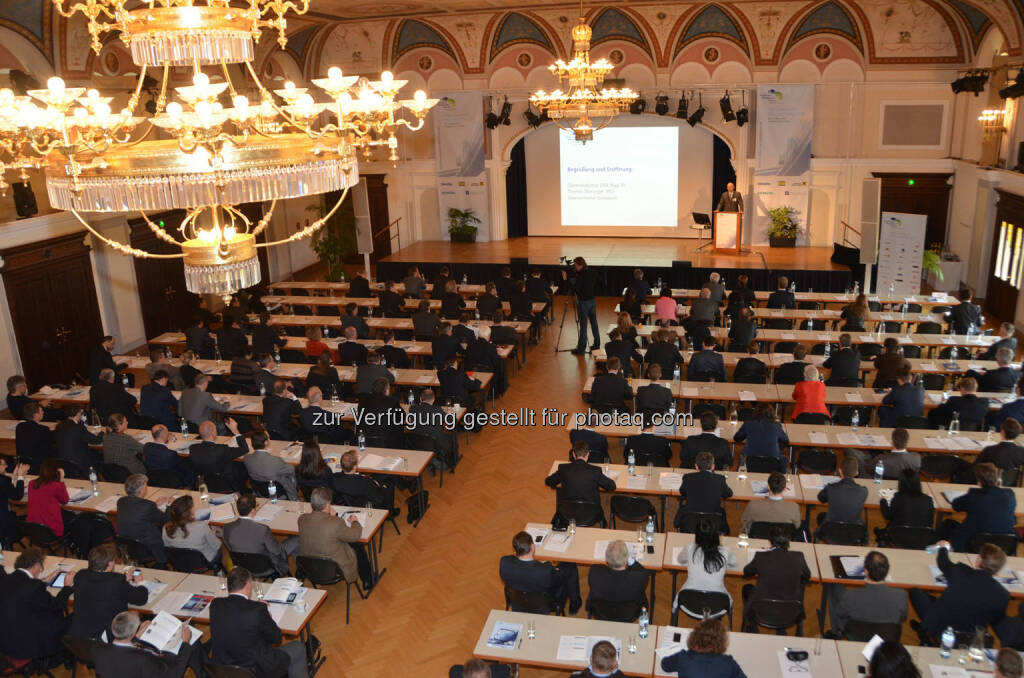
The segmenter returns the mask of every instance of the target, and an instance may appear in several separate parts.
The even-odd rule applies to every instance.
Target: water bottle
[[[407,399],[408,405],[412,406],[415,402],[415,398],[414,394],[412,390],[411,389],[408,393]]]
[[[128,373],[126,372],[122,372],[121,375],[121,383],[125,385],[123,386],[128,389]]]
[[[808,319],[807,328],[808,331],[813,331],[813,323],[814,323],[813,319]]]
[[[905,318],[906,314],[908,313],[909,307],[908,302],[904,301],[904,302],[901,307],[901,318]]]
[[[884,471],[884,465],[881,459],[877,459],[874,470],[874,480],[875,484],[881,484],[883,479]]]
[[[726,315],[726,328],[727,330],[731,330],[732,321],[732,317],[730,315]]]
[[[824,354],[823,354],[826,360],[831,357],[831,344],[832,343],[828,342],[825,345],[824,350]]]
[[[281,361],[281,357],[280,353],[279,348],[275,346],[273,355],[275,362],[279,364]]]
[[[467,285],[468,283],[468,277],[465,273],[462,277],[462,283],[463,285]]]
[[[668,412],[673,423],[675,422],[677,410],[676,404],[674,398],[669,407]]]
[[[859,295],[860,291],[859,281],[858,281],[854,283],[853,291],[853,295],[855,296]]]
[[[851,421],[851,427],[852,431],[857,432],[860,422],[859,411],[855,409],[852,416]]]
[[[655,522],[653,516],[648,516],[646,524],[646,544],[653,544],[655,535]]]
[[[336,406],[339,402],[339,396],[337,387],[332,387],[331,400],[332,406]]]
[[[657,280],[656,285],[656,287],[659,291],[662,287],[662,279],[659,277]]]
[[[735,404],[733,404],[729,416],[730,424],[734,426],[738,425],[738,412],[736,408]]]
[[[215,350],[215,357],[216,363],[219,367],[220,366],[222,362],[222,355],[219,349],[219,348]]]
[[[259,384],[259,393],[262,397],[266,395],[266,388],[265,384],[262,380]]]
[[[342,269],[340,273],[340,282],[345,282],[346,280],[346,275],[344,269]]]
[[[638,624],[638,635],[642,640],[648,636],[649,615],[646,607],[643,607],[640,614]]]
[[[277,504],[277,489],[276,484],[272,479],[268,484],[268,493],[270,500],[272,504]]]
[[[198,482],[197,486],[200,496],[201,501],[207,502],[209,498],[209,493],[208,488],[205,482],[204,476],[200,475],[198,478]]]
[[[796,284],[794,280],[790,285],[790,292],[795,294],[796,290]]]
[[[475,308],[474,316],[476,321],[480,321],[481,317],[478,307],[476,310]]]
[[[627,458],[628,474],[632,476],[635,472],[635,454],[631,447],[627,451]]]
[[[678,382],[681,378],[681,368],[677,364],[673,370],[673,381]]]
[[[187,420],[183,416],[180,420],[179,425],[180,431],[183,436],[187,437],[189,433]]]
[[[330,328],[327,326],[323,326],[322,331],[323,337],[325,338],[329,338],[330,336]]]
[[[361,429],[358,434],[357,443],[358,441],[358,447],[360,451],[364,451],[366,448],[366,438],[364,433]]]
[[[93,467],[90,467],[88,476],[91,486],[92,494],[94,497],[99,495],[98,478],[96,472]]]
[[[955,366],[957,365],[958,353],[958,348],[954,346],[951,348],[950,355],[950,359],[951,363]]]
[[[947,626],[943,632],[941,638],[941,643],[940,656],[944,659],[948,659],[951,655],[951,653],[956,641],[956,636],[951,626]]]
[[[948,435],[953,436],[959,434],[960,430],[960,425],[959,414],[955,412],[949,424],[948,429]]]
[[[369,306],[368,309],[367,314],[368,312],[368,318],[372,318],[374,309],[373,306]]]

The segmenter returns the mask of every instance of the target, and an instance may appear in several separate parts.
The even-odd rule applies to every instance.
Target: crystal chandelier
[[[308,90],[287,82],[282,89],[271,91],[258,79],[252,64],[255,44],[264,28],[276,31],[279,45],[285,46],[286,13],[306,13],[309,0],[247,0],[244,6],[216,0],[198,6],[193,0],[159,0],[125,9],[126,0],[84,0],[65,8],[63,0],[53,0],[62,16],[85,13],[94,50],[99,53],[103,33],[118,31],[140,69],[137,84],[124,109],[112,111],[113,98],[92,89],[69,87],[58,77],[49,79],[46,87],[17,97],[11,90],[0,90],[0,173],[43,168],[51,206],[72,212],[89,232],[115,250],[138,258],[183,258],[188,291],[226,296],[261,280],[256,250],[310,237],[330,219],[359,179],[357,151],[368,158],[376,148],[387,149],[387,159],[397,163],[397,130],[403,127],[416,132],[437,100],[418,90],[412,99],[395,100],[405,82],[384,71],[379,80],[343,75],[338,67],[312,82],[328,99],[319,103]],[[267,228],[278,200],[324,193],[341,190],[340,200],[317,221],[281,240],[259,243],[255,239]],[[140,212],[157,237],[180,248],[180,253],[156,254],[115,241],[95,231],[81,212]],[[150,67],[162,73],[159,94],[148,117],[138,110],[145,77]],[[182,209],[187,213],[176,233],[169,233],[146,217],[146,212]],[[260,221],[253,223],[235,206],[248,202],[270,203]],[[192,85],[169,88],[173,68],[190,68]],[[232,78],[227,65],[242,64],[246,78]],[[213,66],[213,77],[202,69]],[[399,115],[403,108],[413,119]]]
[[[549,93],[539,89],[528,100],[535,105],[561,128],[572,131],[576,140],[584,143],[592,139],[594,132],[608,125],[614,117],[627,108],[638,97],[637,93],[628,88],[618,89],[601,88],[605,78],[614,68],[608,59],[590,60],[590,43],[592,31],[585,19],[581,0],[579,23],[572,29],[573,47],[573,59],[567,63],[559,59],[548,68],[558,78],[560,86],[565,87],[566,91],[559,89]]]

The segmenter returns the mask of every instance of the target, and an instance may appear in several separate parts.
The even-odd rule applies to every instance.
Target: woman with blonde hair
[[[841,329],[841,331],[866,331],[866,323],[870,313],[870,309],[866,295],[862,293],[856,299],[853,303],[845,307],[842,311],[841,316],[846,322]]]
[[[636,347],[638,347],[637,337],[638,333],[632,321],[630,314],[626,312],[623,312],[618,315],[616,323],[621,339],[631,343]]]

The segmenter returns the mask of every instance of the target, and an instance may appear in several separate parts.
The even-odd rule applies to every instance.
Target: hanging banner
[[[480,220],[477,238],[485,241],[489,232],[489,208],[484,147],[483,94],[478,92],[457,92],[441,95],[439,102],[432,112],[435,129],[439,214],[442,232],[448,240],[449,209],[472,210]]]
[[[807,244],[807,220],[809,216],[809,188],[814,99],[814,85],[760,85],[758,89],[756,113],[757,130],[754,196],[755,216],[748,220],[744,241],[756,245],[767,244],[770,221],[767,214],[768,210],[783,206],[791,207],[802,230],[797,244]]]
[[[926,234],[927,216],[903,213],[882,212],[880,226],[876,283],[875,290],[880,295],[889,296],[890,290],[896,297],[920,294],[921,270]]]

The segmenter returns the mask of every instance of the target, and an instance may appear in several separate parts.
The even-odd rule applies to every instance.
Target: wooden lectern
[[[715,211],[714,236],[714,251],[719,252],[737,254],[741,254],[742,226],[742,212],[720,211]]]

